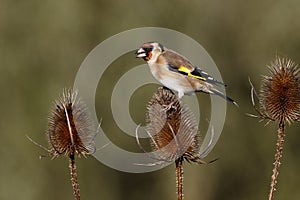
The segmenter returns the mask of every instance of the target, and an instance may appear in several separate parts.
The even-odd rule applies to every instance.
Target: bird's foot
[[[171,103],[167,105],[163,105],[162,108],[163,106],[162,111],[164,111],[165,112],[173,108],[174,110],[175,108],[175,106],[173,104],[176,102],[174,101],[172,102]]]

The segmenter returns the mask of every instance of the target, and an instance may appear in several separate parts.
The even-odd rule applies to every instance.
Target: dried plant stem
[[[176,178],[177,194],[178,200],[183,200],[183,173],[182,160],[183,162],[182,158],[178,158],[175,162],[176,166]]]
[[[69,165],[71,176],[72,187],[73,187],[75,198],[76,200],[80,200],[79,185],[78,186],[77,175],[75,161],[75,159],[74,154],[70,154],[69,159],[70,157],[69,161],[70,161]]]
[[[275,160],[274,164],[273,173],[271,179],[271,185],[269,196],[269,200],[273,200],[274,198],[274,193],[276,189],[275,187],[277,182],[277,178],[279,173],[279,168],[281,164],[280,160],[282,156],[283,148],[284,136],[284,121],[282,120],[280,120],[278,132],[278,138],[276,146],[277,147],[276,149]]]

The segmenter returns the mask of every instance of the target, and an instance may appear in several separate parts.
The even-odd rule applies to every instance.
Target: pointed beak
[[[142,48],[141,48],[137,50],[135,54],[136,54],[136,58],[142,58],[147,56],[146,53],[146,51]]]

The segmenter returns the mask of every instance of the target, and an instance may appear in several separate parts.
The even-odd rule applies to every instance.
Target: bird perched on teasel
[[[210,94],[215,94],[236,105],[238,105],[235,101],[218,90],[215,86],[226,86],[225,84],[215,79],[206,72],[197,67],[191,63],[188,59],[176,52],[170,49],[168,49],[161,44],[157,42],[147,42],[142,45],[141,48],[136,51],[136,58],[142,58],[148,63],[151,72],[154,77],[164,86],[174,91],[178,92],[178,98],[181,99],[185,95],[190,95],[196,92],[202,92]]]

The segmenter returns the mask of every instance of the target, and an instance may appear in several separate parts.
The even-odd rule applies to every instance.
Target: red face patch
[[[152,58],[152,51],[148,52],[147,53],[147,57],[145,57],[145,60],[148,61]]]

